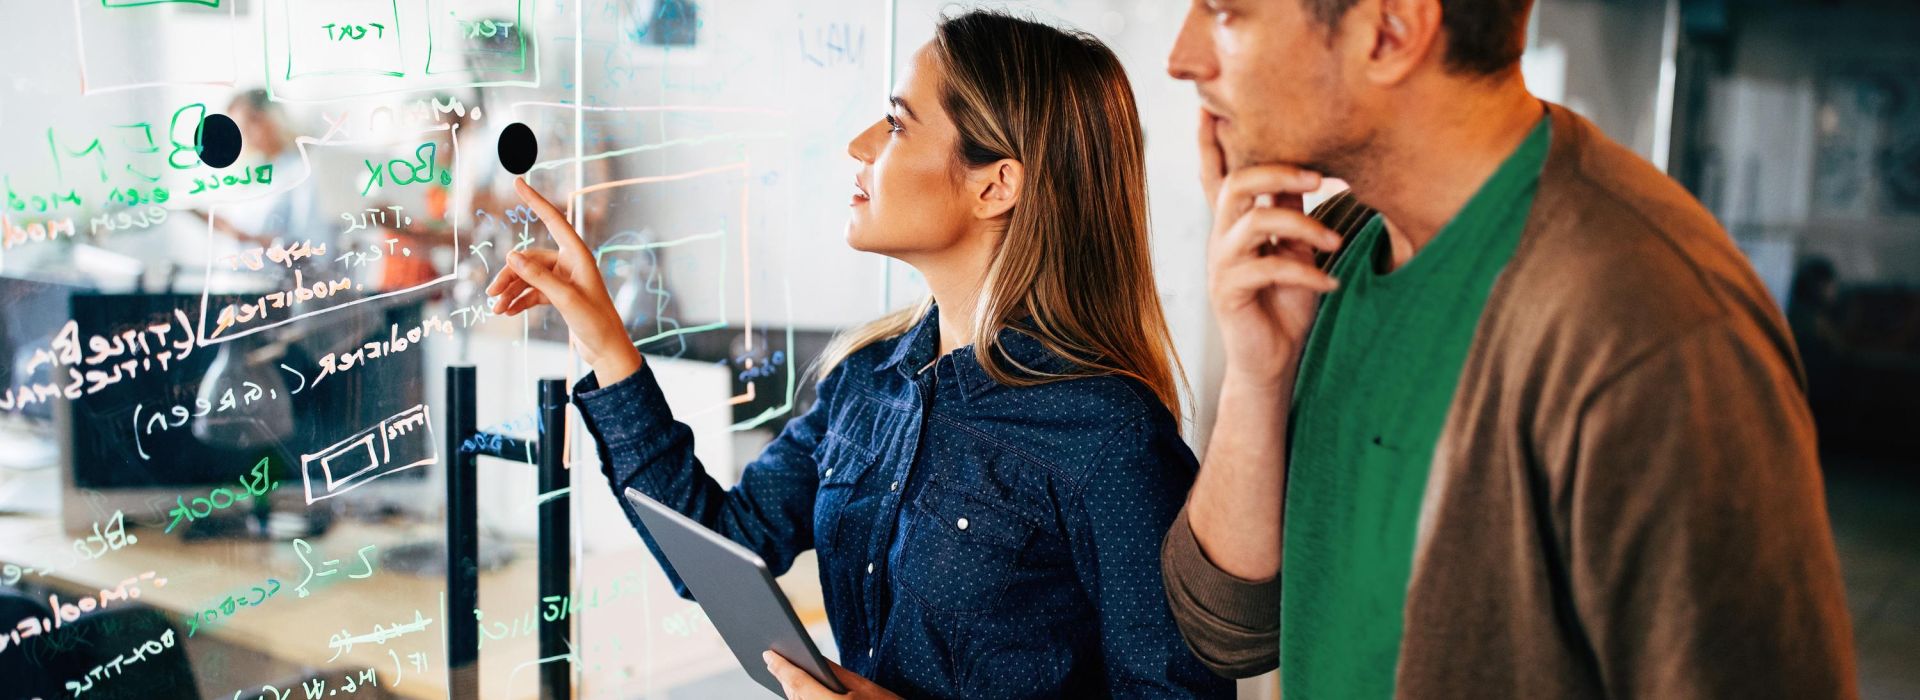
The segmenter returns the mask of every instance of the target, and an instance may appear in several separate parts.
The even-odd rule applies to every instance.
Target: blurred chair
[[[155,609],[135,603],[82,614],[78,619],[62,624],[57,630],[23,640],[18,647],[0,651],[0,698],[72,698],[66,683],[83,679],[94,670],[122,658],[122,662],[110,673],[97,678],[83,695],[90,700],[141,699],[201,700],[186,652],[186,634]],[[13,629],[19,621],[30,618],[52,619],[54,613],[44,603],[17,591],[0,589],[0,629]],[[173,630],[175,645],[133,663],[125,662],[131,651],[161,637],[168,630]]]

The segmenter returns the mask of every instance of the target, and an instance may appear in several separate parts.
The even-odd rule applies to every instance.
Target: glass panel
[[[563,480],[542,486],[519,443],[541,437],[536,379],[580,377],[562,321],[547,309],[512,319],[491,314],[483,289],[511,251],[553,245],[513,192],[499,143],[514,123],[538,145],[527,180],[571,214],[603,265],[615,301],[711,472],[725,483],[806,401],[804,365],[833,332],[876,312],[882,266],[845,248],[839,226],[853,168],[841,146],[883,109],[889,8],[882,2],[411,0],[88,0],[6,5],[0,67],[0,445],[0,686],[28,697],[447,697],[449,621],[478,621],[482,697],[534,697],[544,669],[559,667],[581,697],[742,695],[757,692],[694,605],[678,598],[618,508],[578,419],[570,420]],[[473,469],[477,506],[477,609],[447,592],[447,476],[459,447],[445,367],[475,366],[474,420],[486,433],[462,447],[521,459],[479,458]],[[536,544],[543,504],[557,504],[570,533],[571,585],[559,598],[542,598]],[[812,567],[788,574],[802,617],[827,638]],[[565,629],[572,644],[542,652],[542,628]]]

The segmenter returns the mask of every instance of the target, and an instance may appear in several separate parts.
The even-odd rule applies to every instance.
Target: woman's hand
[[[540,217],[557,245],[557,250],[526,250],[510,254],[508,262],[485,291],[494,298],[493,312],[511,317],[542,304],[552,304],[566,321],[582,358],[592,367],[602,387],[614,384],[638,370],[643,360],[631,342],[606,289],[595,257],[557,208],[519,177],[514,184],[521,199]]]
[[[1208,245],[1209,297],[1222,333],[1226,358],[1226,380],[1281,391],[1289,390],[1304,340],[1313,320],[1319,295],[1337,288],[1337,281],[1314,265],[1315,251],[1334,251],[1342,244],[1338,235],[1303,212],[1301,195],[1319,188],[1321,177],[1317,173],[1286,165],[1246,165],[1228,171],[1211,116],[1203,114],[1199,134],[1203,189],[1214,198],[1214,222]]]
[[[829,698],[847,698],[855,700],[870,698],[897,698],[901,697],[830,661],[828,666],[848,692],[844,694],[836,694],[821,684],[805,671],[794,665],[773,651],[762,652],[768,669],[780,681],[787,700],[811,700]]]

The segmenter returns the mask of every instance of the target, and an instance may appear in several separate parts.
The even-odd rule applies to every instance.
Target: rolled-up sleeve
[[[1187,510],[1183,507],[1161,543],[1161,565],[1170,608],[1189,647],[1214,673],[1233,678],[1252,677],[1278,668],[1280,583],[1278,577],[1257,581],[1242,580],[1222,570],[1206,557],[1191,527]],[[1375,211],[1360,203],[1349,191],[1342,191],[1315,208],[1311,215],[1349,240],[1373,218]],[[1316,256],[1316,264],[1324,269],[1332,264],[1333,254]]]
[[[1161,563],[1169,605],[1181,631],[1193,653],[1215,673],[1232,678],[1250,677],[1276,669],[1278,661],[1280,583],[1277,577],[1261,581],[1239,579],[1215,566],[1202,551],[1183,508],[1166,534],[1161,551]]]

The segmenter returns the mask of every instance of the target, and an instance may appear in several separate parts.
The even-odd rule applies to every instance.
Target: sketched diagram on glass
[[[301,460],[306,502],[310,504],[339,495],[381,477],[416,467],[437,464],[438,454],[428,405],[420,404],[402,411],[318,452],[303,455]]]
[[[263,39],[266,88],[278,101],[312,102],[463,87],[539,87],[541,83],[535,12],[531,0],[485,4],[447,0],[405,3],[394,0],[271,0],[259,14],[259,34]]]
[[[247,303],[228,304],[216,309],[206,299],[224,276],[249,275],[245,265],[208,256],[199,317],[198,345],[207,347],[332,312],[454,282],[464,263],[459,255],[453,259],[452,270],[401,288],[383,289],[355,277],[350,271],[333,267],[340,253],[329,247],[326,253],[296,261],[287,257],[287,273],[282,273],[273,287]],[[213,221],[227,207],[301,188],[317,187],[319,178],[333,170],[319,163],[328,152],[338,152],[345,167],[364,167],[360,198],[422,182],[415,177],[427,170],[436,181],[445,178],[448,187],[463,187],[459,175],[462,165],[457,126],[444,124],[428,128],[402,131],[401,142],[420,145],[395,148],[387,139],[370,137],[357,139],[300,137],[294,139],[300,171],[294,178],[277,177],[267,193],[207,203],[209,249],[217,234]],[[450,133],[452,164],[443,169],[433,160],[439,135]],[[450,244],[457,251],[468,236],[457,216],[450,228]],[[318,210],[336,211],[348,207],[322,201],[313,206]],[[315,277],[306,277],[307,266],[317,267]],[[330,238],[337,248],[340,238]]]
[[[617,140],[600,149],[537,161],[529,170],[534,173],[578,164],[587,167],[611,161],[651,174],[628,177],[589,178],[560,197],[578,212],[606,211],[604,223],[584,213],[578,230],[591,247],[634,345],[649,354],[681,356],[694,347],[688,337],[732,328],[759,329],[737,354],[760,353],[768,335],[755,322],[770,304],[782,320],[793,313],[784,270],[769,274],[753,261],[781,251],[785,230],[767,222],[768,210],[784,211],[785,198],[755,172],[755,146],[780,151],[791,137],[782,127],[792,116],[782,108],[691,105],[582,105],[521,100],[507,104],[516,121],[531,121],[544,112],[579,113],[586,125],[674,119],[699,131],[627,145]],[[768,396],[779,404],[732,426],[739,431],[791,411],[795,377],[770,375],[744,378],[744,387],[724,401],[686,409],[685,415],[731,410]],[[776,322],[782,335],[791,336],[790,324]],[[662,152],[673,152],[673,158],[648,162]]]
[[[650,229],[641,231],[621,231],[595,250],[596,261],[602,265],[604,281],[612,292],[613,301],[631,336],[656,340],[640,343],[643,351],[679,358],[687,349],[684,335],[672,332],[682,329],[672,292],[667,283],[661,259],[663,244]],[[616,255],[630,251],[632,255]]]
[[[73,2],[74,31],[72,44],[78,66],[81,93],[86,96],[156,88],[191,88],[210,85],[234,87],[242,74],[239,38],[245,30],[240,19],[250,11],[243,0],[104,0],[101,2]],[[207,47],[226,47],[225,51],[176,50],[167,52],[166,60],[137,60],[122,49],[125,38],[152,31],[152,27],[164,25],[180,14],[200,15],[193,19],[197,38]]]

